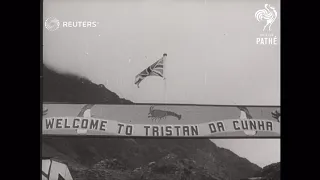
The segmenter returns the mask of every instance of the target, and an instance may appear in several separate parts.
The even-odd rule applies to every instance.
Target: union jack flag
[[[157,61],[137,75],[136,75],[135,79],[135,83],[138,87],[139,89],[139,85],[143,79],[149,76],[158,76],[164,78],[163,74],[164,62],[164,58],[168,55],[164,54],[162,58]]]

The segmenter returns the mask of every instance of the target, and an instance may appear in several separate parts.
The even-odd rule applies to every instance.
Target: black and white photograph
[[[42,72],[40,76],[42,80],[42,116],[41,123],[42,141],[41,145],[42,173],[42,180],[162,180],[166,179],[179,180],[242,180],[247,179],[280,180],[280,148],[281,126],[280,81],[280,0],[153,0],[43,0]]]

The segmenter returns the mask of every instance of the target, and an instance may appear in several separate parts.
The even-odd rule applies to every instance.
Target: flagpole
[[[165,52],[163,55],[163,63],[164,77],[164,92],[165,104],[167,104],[167,81],[166,83],[167,79],[166,64],[166,59],[167,55]]]

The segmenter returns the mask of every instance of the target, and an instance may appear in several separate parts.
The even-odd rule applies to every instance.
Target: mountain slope
[[[70,103],[97,104],[102,103],[106,103],[115,104],[113,103],[122,104],[131,104],[132,102],[128,100],[120,98],[117,94],[109,90],[102,84],[98,85],[93,83],[88,79],[69,74],[60,74],[56,72],[45,66],[43,66],[43,102],[55,102]]]
[[[278,163],[274,163],[264,167],[264,168],[256,173],[256,177],[264,177],[268,179],[269,180],[280,180],[280,167],[281,163],[279,161]]]
[[[261,168],[245,159],[238,156],[231,151],[226,149],[217,147],[213,142],[208,139],[153,139],[139,138],[141,139],[117,138],[63,137],[43,137],[42,150],[42,155],[48,157],[56,157],[67,162],[73,175],[75,180],[90,179],[161,179],[170,179],[174,180],[188,178],[192,179],[213,180],[236,180],[253,176],[255,172],[261,170]],[[94,103],[115,103],[128,104],[133,102],[121,98],[101,85],[97,85],[85,79],[76,76],[59,74],[44,66],[43,72],[44,80],[44,102]],[[152,168],[147,165],[154,161]]]
[[[74,167],[80,167],[93,168],[102,161],[116,159],[124,168],[124,169],[132,171],[136,168],[142,167],[152,162],[156,162],[161,164],[160,160],[169,155],[175,156],[175,161],[173,164],[180,160],[191,160],[195,162],[195,167],[206,169],[217,178],[227,180],[227,179],[234,180],[253,176],[255,172],[261,169],[247,160],[238,156],[232,152],[226,149],[217,147],[214,143],[207,139],[140,139],[106,138],[86,138],[68,137],[60,138],[56,137],[52,138],[46,137],[43,140],[43,153],[47,156],[54,156],[65,159]],[[51,152],[47,152],[49,148],[51,148]]]

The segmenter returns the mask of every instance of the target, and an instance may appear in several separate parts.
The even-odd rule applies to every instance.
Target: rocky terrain
[[[279,161],[278,163],[274,163],[264,167],[263,169],[257,172],[255,176],[258,177],[263,177],[269,180],[280,180],[280,164],[281,164]]]

